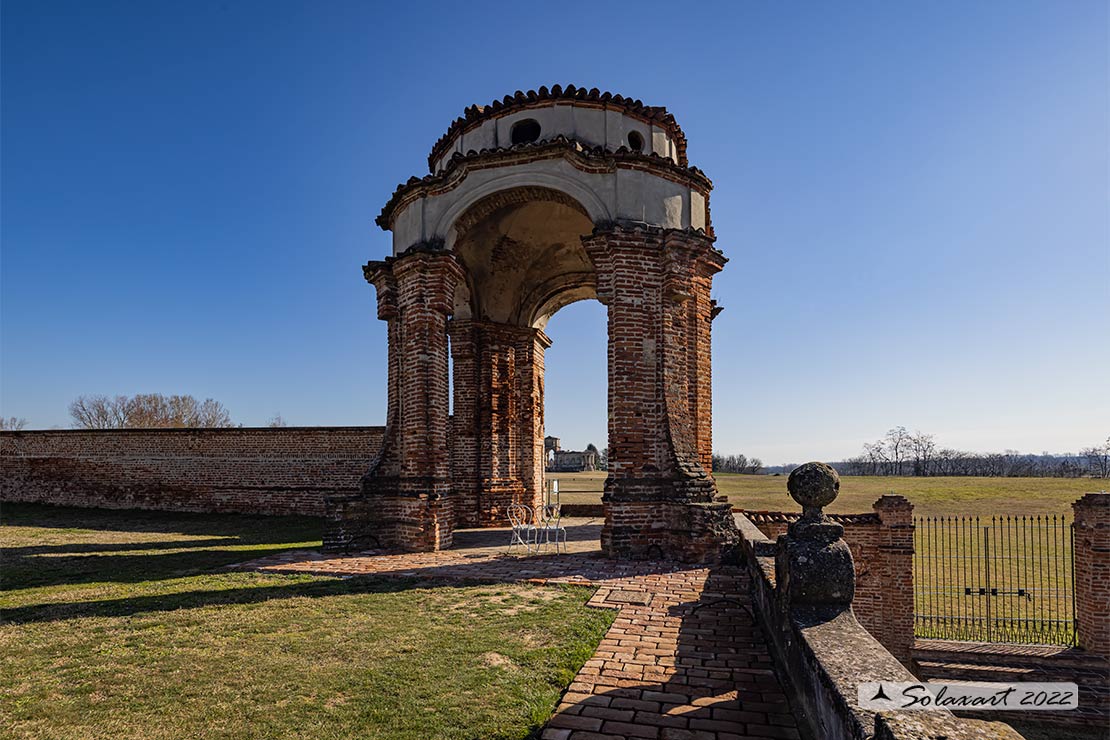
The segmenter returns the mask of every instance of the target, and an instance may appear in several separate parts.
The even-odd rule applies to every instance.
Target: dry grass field
[[[1087,479],[954,477],[920,478],[912,477],[842,476],[840,497],[827,510],[833,513],[861,513],[871,511],[872,505],[879,496],[889,493],[905,496],[915,505],[915,516],[992,515],[1071,515],[1070,504],[1086,493],[1106,489],[1107,481]],[[727,495],[734,506],[750,510],[795,511],[800,509],[787,493],[785,476],[718,474],[716,478],[721,493]],[[605,472],[548,474],[559,480],[563,503],[599,503],[605,476]]]
[[[915,539],[915,563],[917,634],[922,637],[1067,644],[1073,639],[1070,524],[1071,503],[1086,493],[1104,489],[1106,481],[1087,479],[950,477],[939,478],[843,476],[839,499],[827,510],[833,513],[863,513],[871,511],[874,501],[888,492],[905,496],[915,505],[914,516],[948,519],[917,528]],[[718,474],[718,488],[736,507],[757,511],[800,511],[786,490],[786,476]],[[563,503],[591,503],[600,501],[605,472],[551,475],[559,480]],[[980,588],[997,589],[996,597],[977,596]],[[953,517],[980,518],[952,522]],[[1034,522],[1015,521],[1019,517],[1033,518]],[[1055,526],[1043,521],[1057,516]]]

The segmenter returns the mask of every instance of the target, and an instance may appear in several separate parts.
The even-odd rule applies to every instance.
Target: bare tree
[[[937,449],[933,435],[917,431],[911,435],[902,427],[895,427],[877,442],[864,444],[863,454],[837,464],[838,470],[847,475],[974,476],[999,477],[1079,477],[1085,475],[1110,478],[1110,437],[1103,445],[1085,449],[1078,455],[1069,452],[1029,454],[1010,449],[1000,452],[975,453],[949,448]]]
[[[712,467],[714,472],[732,473],[757,475],[763,472],[763,462],[757,458],[749,458],[743,454],[723,455],[715,452],[712,457]]]
[[[111,398],[103,395],[79,396],[69,405],[69,411],[76,428],[95,429],[101,429],[124,428],[127,424],[128,414],[127,410],[128,400],[126,396],[118,396]]]
[[[133,397],[119,396],[112,398],[103,395],[81,396],[71,403],[69,410],[76,428],[95,429],[143,428],[214,428],[234,426],[229,413],[223,405],[211,398],[201,402],[189,395],[139,394]]]
[[[1099,478],[1106,478],[1110,477],[1110,437],[1108,437],[1105,443],[1100,446],[1095,446],[1083,450],[1081,454],[1086,458],[1087,462],[1088,468],[1092,476]]]
[[[869,461],[872,475],[890,475],[890,459],[883,439],[873,443],[864,445],[865,454]]]
[[[888,431],[885,440],[891,463],[893,475],[900,476],[904,474],[904,464],[907,458],[910,445],[910,436],[904,426],[898,426]]]
[[[26,419],[12,416],[6,418],[0,417],[0,431],[18,431],[24,429],[28,423]]]
[[[935,449],[934,435],[925,434],[917,430],[909,439],[909,444],[913,457],[913,471],[915,476],[930,476],[930,470],[933,460],[933,456]]]
[[[287,423],[286,422],[279,412],[267,422],[267,427],[277,428],[286,427]]]

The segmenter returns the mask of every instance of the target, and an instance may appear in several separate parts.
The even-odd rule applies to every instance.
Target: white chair
[[[515,547],[519,545],[525,548],[526,553],[530,553],[535,546],[538,550],[539,540],[538,531],[536,526],[532,509],[525,505],[513,503],[508,507],[507,513],[511,526],[511,541],[505,553],[512,553]]]
[[[543,546],[545,550],[550,544],[554,544],[556,553],[560,552],[560,541],[562,545],[562,552],[568,552],[566,530],[561,524],[561,507],[559,503],[545,505],[542,510],[541,520],[542,524]]]

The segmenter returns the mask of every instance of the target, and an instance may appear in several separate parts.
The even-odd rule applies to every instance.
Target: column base
[[[508,526],[508,507],[513,504],[522,504],[534,509],[540,500],[539,492],[531,492],[521,480],[513,478],[501,479],[488,478],[480,481],[479,506],[474,527],[501,527]]]
[[[327,501],[327,522],[323,545],[325,550],[364,549],[383,549],[413,552],[428,552],[451,548],[454,520],[450,497],[445,495],[450,486],[449,481],[438,479],[379,478],[368,476],[363,479],[361,494],[329,497]]]
[[[601,536],[602,550],[609,558],[641,560],[672,560],[690,563],[716,563],[727,557],[740,541],[729,502],[716,501],[716,485],[710,478],[676,481],[658,480],[608,481],[604,498],[605,520]]]

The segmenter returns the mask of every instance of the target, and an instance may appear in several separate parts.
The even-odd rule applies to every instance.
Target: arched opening
[[[544,418],[546,435],[558,439],[559,451],[553,451],[546,470],[548,496],[560,502],[567,517],[569,542],[574,549],[585,549],[590,539],[590,549],[599,549],[603,518],[601,501],[606,475],[608,436],[608,348],[607,314],[605,307],[597,300],[582,300],[566,306],[553,315],[545,330],[552,342],[545,358],[545,383]],[[553,492],[555,480],[558,486],[557,497]]]
[[[524,187],[497,192],[472,204],[453,222],[452,250],[466,272],[465,284],[457,289],[450,331],[453,380],[453,479],[457,501],[456,516],[462,526],[497,526],[505,524],[509,505],[520,504],[539,509],[546,502],[545,397],[545,354],[551,343],[545,329],[551,316],[565,306],[596,296],[597,275],[582,245],[582,237],[591,233],[594,226],[584,207],[564,192],[546,188]],[[592,442],[600,448],[608,443],[595,432]],[[605,351],[601,348],[597,358],[604,369]],[[568,344],[576,346],[579,342],[568,336]],[[604,398],[599,405],[604,419]],[[605,433],[604,420],[597,432]]]

